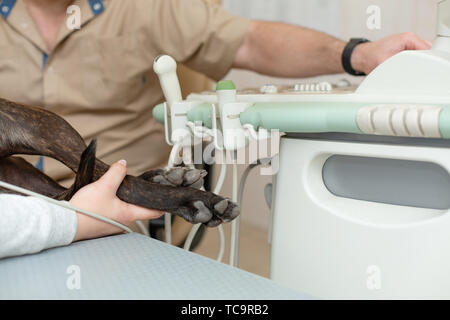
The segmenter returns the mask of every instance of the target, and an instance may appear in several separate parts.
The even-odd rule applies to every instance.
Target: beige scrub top
[[[208,4],[203,0],[77,0],[72,3],[80,9],[81,29],[68,28],[66,20],[59,31],[57,43],[53,51],[48,50],[27,10],[24,0],[0,0],[0,97],[25,104],[41,106],[62,116],[80,133],[87,143],[97,137],[97,156],[109,164],[122,159],[128,160],[129,174],[139,174],[152,168],[164,166],[167,161],[169,149],[164,140],[163,127],[152,118],[152,108],[164,99],[158,80],[152,69],[154,58],[160,54],[169,54],[179,62],[216,80],[221,79],[230,69],[237,50],[243,41],[250,21],[230,14],[219,6]],[[44,171],[55,179],[62,180],[71,177],[70,170],[53,160],[45,158],[43,163]],[[58,135],[58,127],[53,134]]]

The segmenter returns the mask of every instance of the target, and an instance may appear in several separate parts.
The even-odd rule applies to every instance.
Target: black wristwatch
[[[342,64],[345,71],[350,74],[356,76],[364,76],[367,74],[360,72],[356,72],[358,71],[354,70],[351,64],[351,60],[352,54],[356,46],[362,43],[370,42],[370,40],[362,38],[352,38],[346,45],[342,54]]]

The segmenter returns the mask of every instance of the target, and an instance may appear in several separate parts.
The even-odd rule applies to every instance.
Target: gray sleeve
[[[8,195],[4,194],[0,196],[0,258],[19,255],[35,253],[48,248],[70,244],[75,236],[77,225],[77,216],[75,212],[49,203],[40,199],[15,195]]]

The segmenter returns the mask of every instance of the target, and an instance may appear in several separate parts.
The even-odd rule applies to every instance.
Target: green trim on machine
[[[230,80],[221,80],[223,81],[219,81],[216,86],[216,91],[223,90],[236,90],[235,84]]]
[[[358,103],[300,102],[286,102],[284,103],[258,103],[242,112],[240,118],[242,124],[252,124],[256,131],[261,127],[268,129],[277,129],[283,132],[307,132],[311,133],[324,132],[333,132],[362,133],[356,122],[358,109],[368,104]]]
[[[257,103],[243,112],[240,117],[242,124],[252,124],[256,130],[260,127],[267,129],[278,129],[283,132],[338,132],[361,133],[356,123],[356,115],[358,110],[367,104],[343,103],[328,103],[306,102],[300,103],[296,102],[288,103]],[[205,103],[190,110],[187,115],[189,121],[196,122],[200,122],[208,128],[212,129],[211,110],[212,104]]]
[[[439,126],[441,134],[444,139],[450,139],[450,106],[443,106],[440,115],[439,122]]]
[[[200,124],[210,129],[212,128],[212,123],[211,112],[212,104],[210,103],[204,103],[200,105],[195,107],[188,111],[187,116],[188,120],[193,122],[198,125],[199,124]]]
[[[212,121],[211,112],[212,104],[208,103],[204,103],[200,105],[193,108],[189,111],[188,110],[187,116],[188,120],[193,122],[197,125],[201,125],[206,127],[210,129],[212,128]]]
[[[152,113],[153,117],[157,122],[164,123],[164,103],[162,103],[157,105],[153,108]]]
[[[242,124],[252,124],[257,131],[260,127],[270,130],[275,129],[288,133],[314,133],[329,132],[352,133],[363,134],[356,122],[358,110],[363,107],[368,107],[369,103],[329,102],[260,102],[253,105],[240,114],[240,119]],[[187,114],[188,120],[211,129],[212,127],[211,111],[212,103],[204,103],[191,109]],[[440,105],[442,108],[439,121],[439,126],[441,134],[444,139],[450,139],[450,106],[444,105]],[[159,104],[153,110],[153,116],[159,123],[164,123],[164,104]]]
[[[211,110],[212,104],[204,103],[197,106],[190,110],[187,114],[188,120],[198,124],[204,125],[206,127],[211,129],[212,127]],[[152,112],[154,119],[160,123],[164,123],[164,102],[155,106]]]

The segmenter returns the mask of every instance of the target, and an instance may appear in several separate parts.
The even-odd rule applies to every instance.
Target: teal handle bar
[[[164,103],[162,103],[155,106],[152,111],[153,118],[158,122],[164,124]]]
[[[258,103],[241,113],[241,123],[250,124],[257,130],[260,126],[266,129],[277,129],[283,132],[300,132],[304,133],[335,132],[362,133],[356,122],[356,116],[359,109],[365,105],[358,103],[337,103],[307,102],[287,102],[282,104],[276,103]]]
[[[334,132],[349,133],[363,133],[359,128],[356,121],[358,110],[363,107],[368,107],[369,103],[329,102],[260,102],[253,105],[240,114],[240,119],[242,124],[250,124],[257,130],[261,127],[270,130],[277,129],[282,132],[309,133]],[[196,123],[201,123],[204,127],[212,128],[211,111],[211,104],[205,103],[190,110],[187,115],[188,119]],[[440,131],[443,138],[450,139],[450,106],[441,105],[442,109],[439,121]],[[153,111],[154,118],[159,122],[164,123],[164,112],[163,103],[155,107]]]

